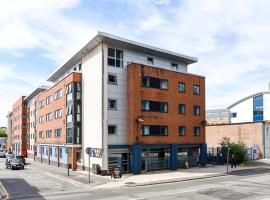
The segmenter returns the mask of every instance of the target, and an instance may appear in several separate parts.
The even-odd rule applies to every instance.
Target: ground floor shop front
[[[164,169],[170,169],[174,170],[178,168],[189,167],[200,165],[198,164],[205,165],[207,161],[206,144],[191,145],[173,144],[166,145],[158,144],[153,144],[149,145],[143,144],[144,145],[138,144],[134,145],[109,145],[108,160],[108,171],[111,172],[114,167],[120,167],[123,172],[132,173],[137,174],[149,171]]]

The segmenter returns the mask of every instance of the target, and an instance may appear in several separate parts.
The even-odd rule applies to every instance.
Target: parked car
[[[16,169],[24,169],[24,165],[22,161],[19,159],[13,158],[15,159],[10,160],[10,162],[6,165],[9,165],[5,168],[10,168],[11,170]]]
[[[6,154],[6,168],[8,163],[9,164],[11,160],[15,158],[15,155],[13,154]]]
[[[19,156],[15,156],[15,158],[21,160],[25,166],[25,158],[21,155],[17,155]]]
[[[4,150],[0,150],[0,158],[5,158],[6,156]]]

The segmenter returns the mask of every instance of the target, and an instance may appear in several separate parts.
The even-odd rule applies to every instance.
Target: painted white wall
[[[231,118],[231,122],[233,123],[248,122],[252,122],[253,120],[253,98],[250,98],[238,104],[231,108],[230,107],[230,112],[232,113],[236,112],[237,113],[237,117],[233,118]]]
[[[82,58],[82,110],[83,110],[82,117],[82,157],[84,162],[83,165],[88,166],[88,156],[85,152],[86,147],[97,148],[102,148],[102,82],[103,84],[102,77],[102,47],[100,44],[98,47]],[[102,167],[102,159],[96,158],[91,158],[91,164],[100,164]]]
[[[263,98],[264,112],[263,110],[264,114],[264,120],[270,120],[270,94],[263,94]]]

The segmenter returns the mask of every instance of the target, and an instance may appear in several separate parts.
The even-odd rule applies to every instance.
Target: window
[[[197,116],[201,115],[200,114],[200,106],[193,106],[193,114]]]
[[[62,109],[59,109],[55,111],[55,119],[61,118],[62,116]]]
[[[67,128],[67,132],[66,137],[67,143],[69,143],[69,144],[73,142],[73,128]]]
[[[168,81],[169,80],[156,78],[152,77],[148,77],[146,76],[142,78],[142,86],[147,87],[155,88],[160,89],[168,89]]]
[[[178,64],[176,63],[171,63],[171,68],[178,70]]]
[[[198,85],[193,85],[193,94],[196,95],[200,95],[200,86]]]
[[[78,67],[79,69],[80,72],[81,70],[81,68],[82,64],[80,63]]]
[[[72,113],[73,115],[73,109],[72,105],[68,105],[67,108],[67,123],[73,122],[73,118]]]
[[[52,113],[48,113],[47,115],[46,113],[46,121],[49,122],[47,121],[52,121]]]
[[[234,113],[231,113],[232,118],[236,118],[237,117],[237,113],[236,112],[232,112]]]
[[[43,108],[45,105],[45,101],[43,100],[39,102],[39,108]]]
[[[56,100],[62,97],[62,89],[61,89],[57,91],[56,91],[54,95],[54,99]]]
[[[61,137],[62,129],[55,129],[55,136],[56,138]]]
[[[46,133],[46,138],[51,138],[52,136],[52,130],[47,130]]]
[[[116,133],[116,126],[114,125],[108,125],[108,134],[111,135],[115,135]]]
[[[184,93],[185,93],[185,83],[184,82],[180,82],[178,86],[178,88],[179,92]]]
[[[143,136],[167,136],[168,134],[168,126],[151,125],[142,125],[141,128],[141,132]]]
[[[123,67],[123,51],[117,49],[109,48],[108,49],[108,59],[107,61],[109,66],[111,66],[121,68]]]
[[[117,109],[117,100],[113,99],[109,99],[108,102],[108,109],[115,110]]]
[[[153,65],[154,65],[154,58],[149,56],[148,58],[147,56],[147,63]]]
[[[44,138],[44,136],[43,131],[40,131],[39,134],[39,138]]]
[[[186,135],[186,131],[185,126],[179,126],[179,136],[185,136]]]
[[[48,104],[52,103],[52,96],[50,96],[46,98],[46,105],[50,105]]]
[[[76,91],[76,99],[79,99],[77,100],[81,99],[81,83],[75,83]]]
[[[178,106],[179,114],[185,114],[186,112],[185,104],[179,104]]]
[[[108,83],[113,84],[117,84],[117,76],[116,75],[108,74]]]
[[[193,132],[195,137],[196,136],[200,136],[200,127],[194,127]]]
[[[154,101],[142,100],[141,103],[141,110],[144,111],[161,112],[168,112],[168,103],[166,102],[160,102]]]
[[[44,116],[40,116],[39,119],[39,124],[40,124],[44,123],[45,119],[44,121]]]
[[[73,88],[72,89],[72,84],[70,84],[66,86],[67,101],[67,102],[73,100],[72,90]]]

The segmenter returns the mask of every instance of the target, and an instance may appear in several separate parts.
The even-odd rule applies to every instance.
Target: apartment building
[[[51,87],[37,96],[37,138],[36,136],[37,155],[36,159],[41,162],[59,166],[65,166],[70,163],[73,170],[77,168],[77,164],[81,165],[81,125],[81,73],[72,72],[67,76],[60,80]],[[69,163],[68,154],[71,158]],[[70,154],[65,150],[70,150]]]
[[[102,173],[107,174],[115,166],[120,164],[123,171],[137,173],[151,170],[168,168],[175,169],[184,165],[184,161],[190,161],[190,165],[205,164],[206,160],[205,127],[205,77],[188,73],[188,65],[197,62],[196,58],[183,55],[132,41],[105,33],[100,32],[92,40],[62,66],[52,73],[48,80],[54,83],[52,91],[44,92],[39,97],[40,110],[38,110],[39,122],[38,126],[39,136],[37,141],[38,151],[38,156],[45,161],[57,159],[57,164],[70,162],[73,168],[79,167],[88,168],[88,155],[84,154],[87,147],[94,148],[102,152],[102,157],[91,157],[91,163],[101,165]],[[68,109],[67,96],[72,89],[67,88],[69,78],[81,73],[81,80],[72,80],[81,82],[81,108],[76,110],[76,104],[72,104]],[[62,90],[61,104],[63,111],[63,116],[58,125],[52,124],[54,112],[60,107],[45,105],[46,99],[56,92],[57,84]],[[69,123],[71,113],[76,124],[70,130]],[[61,129],[61,137],[56,140],[54,136],[56,129]],[[75,121],[77,113],[81,116],[80,120]]]
[[[48,87],[44,86],[40,86],[33,91],[24,99],[24,104],[26,105],[27,111],[27,145],[26,143],[27,149],[27,157],[35,159],[36,146],[35,145],[36,141],[37,125],[37,97],[41,92],[45,91]]]
[[[12,149],[12,131],[13,127],[12,123],[13,113],[11,112],[10,111],[6,117],[7,117],[7,147],[10,152]]]
[[[27,113],[26,106],[24,102],[25,96],[21,96],[13,105],[13,112],[12,110],[13,115],[13,119],[12,124],[13,128],[12,135],[12,146],[13,152],[17,155],[22,155],[26,157],[27,157]]]
[[[188,73],[188,65],[198,62],[196,58],[161,49],[105,33],[100,32],[77,53],[49,76],[48,81],[52,82],[52,86],[38,93],[30,94],[26,99],[29,114],[28,121],[28,150],[31,155],[34,153],[36,160],[50,165],[65,166],[69,165],[74,169],[87,169],[89,159],[84,150],[89,147],[101,153],[99,156],[91,157],[90,163],[100,165],[102,174],[110,173],[113,167],[120,165],[124,172],[138,173],[160,169],[176,169],[184,166],[185,161],[189,161],[190,166],[201,164],[206,164],[205,122],[205,77]],[[14,108],[20,104],[24,109],[23,98]],[[15,111],[14,116],[19,115]],[[25,108],[24,113],[28,113]]]

